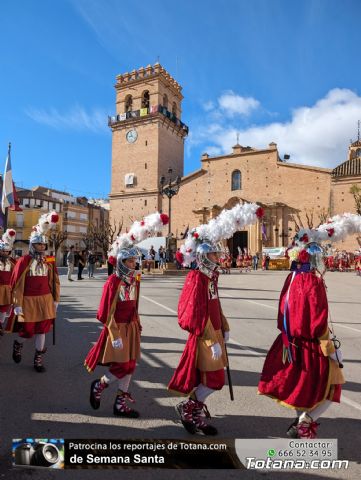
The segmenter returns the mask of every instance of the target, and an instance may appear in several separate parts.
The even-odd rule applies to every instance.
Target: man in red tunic
[[[208,435],[217,435],[217,429],[205,421],[203,411],[208,419],[210,417],[205,401],[210,395],[224,386],[225,380],[224,368],[228,365],[225,344],[229,339],[229,325],[222,311],[218,294],[218,271],[220,254],[222,250],[217,242],[231,237],[235,231],[242,229],[247,225],[256,222],[258,217],[263,216],[263,210],[255,204],[239,204],[230,210],[224,210],[216,219],[212,219],[208,225],[201,225],[191,231],[182,249],[184,256],[184,264],[189,265],[196,259],[198,268],[187,275],[178,306],[178,322],[181,328],[189,332],[189,336],[184,350],[174,374],[168,386],[169,390],[189,397],[175,407],[184,427],[190,434],[201,433]]]
[[[111,383],[118,382],[118,389],[113,407],[113,414],[120,417],[139,418],[139,412],[129,407],[125,401],[135,402],[131,395],[128,391],[131,379],[136,367],[136,363],[140,356],[140,337],[141,327],[138,312],[139,288],[139,278],[135,270],[137,261],[141,264],[141,252],[135,247],[135,243],[142,240],[151,234],[161,230],[162,226],[168,224],[168,216],[157,213],[148,216],[141,222],[136,222],[127,234],[124,234],[117,238],[112,247],[110,254],[109,262],[115,266],[115,273],[111,274],[104,286],[102,296],[96,318],[103,323],[104,327],[97,342],[90,350],[85,360],[84,364],[89,372],[93,372],[97,365],[103,365],[108,367],[107,373],[92,382],[90,388],[90,403],[93,409],[99,409],[102,393]]]
[[[19,334],[13,345],[13,359],[15,363],[20,363],[22,358],[22,350],[25,339],[29,339],[35,336],[35,345],[34,368],[37,372],[41,373],[45,371],[42,356],[46,353],[45,342],[45,336],[49,331],[56,317],[56,312],[60,296],[60,283],[55,263],[47,261],[45,254],[48,242],[46,234],[58,221],[58,216],[55,211],[40,217],[38,226],[34,227],[30,237],[29,254],[22,257],[18,260],[11,277],[11,285],[13,298],[15,321],[8,325],[8,329]]]
[[[193,270],[188,274],[179,300],[178,311],[179,324],[181,328],[189,332],[189,337],[184,351],[177,368],[167,388],[190,397],[176,406],[184,428],[191,433],[202,432],[207,435],[213,435],[218,434],[216,428],[206,423],[203,416],[203,410],[209,418],[208,410],[204,402],[208,396],[217,390],[221,390],[225,382],[224,369],[227,365],[225,349],[225,343],[229,338],[229,325],[222,312],[218,295],[218,266],[220,251],[219,246],[204,242],[198,248],[198,270]]]
[[[288,254],[292,261],[291,271],[286,280],[280,296],[277,327],[281,332],[270,349],[265,361],[258,388],[258,393],[268,396],[285,406],[292,408],[297,411],[297,419],[288,427],[287,436],[295,438],[315,438],[318,425],[317,420],[333,402],[340,402],[341,386],[344,381],[341,368],[342,352],[338,349],[339,341],[331,341],[328,320],[328,304],[323,276],[324,270],[323,251],[319,244],[319,233],[315,230],[301,230],[296,236],[293,245]],[[330,227],[331,237],[334,229]]]
[[[0,241],[0,336],[4,335],[4,326],[6,318],[10,316],[12,304],[10,281],[11,275],[16,262],[13,258],[10,257],[13,246],[16,236],[15,230],[11,229],[7,229]]]

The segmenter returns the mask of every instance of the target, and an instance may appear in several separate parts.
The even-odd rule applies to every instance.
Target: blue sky
[[[28,187],[41,184],[91,197],[106,196],[110,189],[111,136],[106,124],[108,115],[115,112],[115,75],[157,62],[158,55],[161,63],[183,86],[183,121],[191,127],[185,150],[185,174],[200,167],[200,154],[205,151],[213,155],[229,152],[239,131],[240,144],[261,148],[276,140],[281,154],[291,154],[291,161],[333,167],[346,159],[349,140],[357,135],[357,120],[361,118],[361,69],[359,40],[361,4],[358,0],[226,0],[185,0],[181,2],[128,0],[1,0],[0,5],[0,54],[1,62],[0,115],[0,157],[5,161],[8,141],[12,142],[13,177],[17,184]]]

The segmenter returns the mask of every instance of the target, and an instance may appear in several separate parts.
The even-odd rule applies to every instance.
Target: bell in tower
[[[117,76],[115,87],[116,93],[116,115],[109,117],[108,123],[112,131],[112,175],[110,201],[112,219],[123,221],[124,228],[130,225],[134,219],[141,218],[149,213],[159,210],[167,211],[167,206],[162,204],[162,198],[159,192],[159,178],[165,175],[171,168],[175,176],[183,177],[184,155],[184,142],[189,129],[181,120],[183,94],[181,86],[158,62],[154,66],[150,65]]]

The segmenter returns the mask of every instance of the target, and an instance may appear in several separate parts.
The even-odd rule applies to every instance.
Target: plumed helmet
[[[39,220],[37,225],[33,226],[29,239],[30,245],[29,250],[32,255],[34,253],[34,249],[33,244],[43,244],[47,245],[48,243],[47,234],[50,230],[54,228],[57,223],[59,219],[59,215],[54,211],[47,213],[40,216]]]
[[[240,203],[229,210],[223,210],[218,217],[211,219],[209,223],[198,226],[190,231],[185,242],[181,247],[185,266],[190,266],[196,259],[199,266],[204,266],[205,268],[214,270],[217,266],[213,262],[209,263],[208,253],[221,253],[222,249],[219,242],[224,239],[231,238],[236,231],[241,230],[246,226],[256,222],[258,218],[262,218],[264,211],[260,206],[254,203]]]
[[[16,231],[13,229],[7,229],[0,240],[0,251],[10,251],[14,248],[13,247],[16,237]]]
[[[361,233],[361,216],[356,214],[345,213],[341,215],[337,215],[331,218],[325,223],[314,229],[307,229],[303,228],[298,231],[293,240],[291,245],[287,248],[287,254],[293,263],[292,269],[296,263],[305,264],[309,264],[310,268],[314,268],[323,273],[325,269],[323,258],[325,254],[325,250],[322,244],[327,244],[344,240],[348,235]]]
[[[162,230],[163,226],[167,225],[169,221],[168,215],[156,212],[147,216],[141,221],[134,222],[129,231],[117,237],[110,249],[108,257],[108,262],[116,266],[116,274],[121,278],[123,278],[129,282],[134,275],[134,270],[125,266],[124,261],[130,258],[137,258],[141,261],[141,252],[136,246],[136,244]]]

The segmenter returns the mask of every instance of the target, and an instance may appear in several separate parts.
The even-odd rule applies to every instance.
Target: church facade
[[[262,150],[236,144],[228,155],[210,157],[206,152],[202,155],[199,169],[184,177],[184,145],[189,129],[182,121],[182,88],[158,62],[157,64],[117,76],[116,83],[116,114],[108,118],[112,133],[112,178],[110,198],[111,218],[118,222],[123,222],[123,228],[128,228],[133,221],[157,210],[169,213],[169,200],[160,194],[160,178],[165,176],[165,181],[178,179],[179,191],[171,200],[171,232],[179,243],[187,230],[218,215],[223,208],[230,208],[240,201],[257,202],[265,208],[265,216],[262,222],[236,233],[227,244],[235,256],[238,247],[245,248],[253,253],[262,251],[262,246],[271,247],[287,246],[299,226],[316,226],[336,213],[355,212],[355,201],[349,190],[353,184],[361,187],[361,144],[360,139],[350,144],[348,159],[334,169],[321,168],[290,163],[281,159],[276,144],[272,142]],[[344,244],[337,245],[338,248],[352,251],[359,247],[358,239],[350,237]]]

